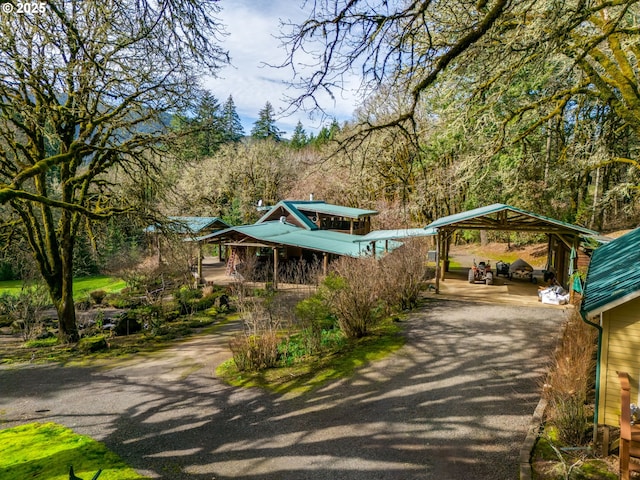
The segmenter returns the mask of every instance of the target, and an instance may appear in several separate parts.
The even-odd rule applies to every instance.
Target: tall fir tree
[[[292,135],[291,141],[290,142],[290,146],[295,149],[300,149],[306,146],[310,142],[300,120],[296,126]]]
[[[234,103],[232,96],[230,95],[222,107],[221,124],[222,138],[225,143],[234,142],[238,142],[244,137],[245,133]]]
[[[258,139],[265,139],[270,138],[276,141],[280,141],[285,132],[279,130],[276,125],[275,120],[275,112],[273,107],[270,102],[267,101],[263,109],[259,113],[258,117],[251,132],[251,137]]]
[[[207,157],[213,155],[224,141],[223,137],[221,121],[221,111],[219,101],[209,92],[204,90],[200,102],[198,103],[194,125],[198,130],[196,142],[197,148],[198,157]]]

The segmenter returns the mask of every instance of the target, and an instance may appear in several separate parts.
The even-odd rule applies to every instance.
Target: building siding
[[[603,313],[602,364],[605,368],[601,369],[600,378],[599,423],[614,426],[619,426],[620,404],[620,385],[617,372],[624,371],[629,372],[631,387],[631,401],[636,404],[640,403],[638,397],[638,385],[640,378],[640,297]]]

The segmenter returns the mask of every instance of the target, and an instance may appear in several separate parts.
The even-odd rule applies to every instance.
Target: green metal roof
[[[378,214],[378,212],[374,210],[369,210],[343,206],[328,204],[322,201],[292,201],[294,202],[287,202],[291,204],[299,211],[310,211],[333,216],[357,219]]]
[[[545,232],[570,232],[588,235],[598,235],[595,231],[580,226],[567,223],[520,209],[512,206],[498,203],[440,218],[430,224],[425,228],[440,228],[449,227],[465,229],[478,229],[511,230]]]
[[[326,230],[308,230],[288,223],[277,221],[269,221],[257,224],[232,227],[224,230],[200,237],[194,240],[209,240],[217,237],[222,238],[227,238],[239,235],[251,238],[260,242],[272,244],[293,246],[316,251],[332,253],[345,256],[358,257],[368,253],[367,249],[361,246],[356,240],[359,236]],[[376,254],[381,254],[385,251],[382,245],[376,247]]]
[[[180,216],[171,216],[167,218],[170,222],[166,224],[166,227],[178,233],[189,233],[196,234],[205,229],[213,225],[217,224],[224,228],[229,225],[218,217],[202,217]],[[155,225],[147,227],[146,231],[152,233],[157,231],[160,229]]]
[[[275,219],[272,218],[273,212],[280,208],[283,208],[293,216],[308,230],[314,230],[318,229],[317,225],[314,223],[295,206],[296,202],[288,201],[280,201],[266,212],[255,224],[259,224],[273,221]]]
[[[373,231],[363,236],[358,236],[357,242],[368,242],[403,239],[417,237],[432,236],[437,234],[437,230],[429,228],[415,228],[411,229],[404,229],[382,230]]]
[[[640,296],[640,227],[594,250],[588,270],[582,306],[582,310],[589,316],[594,316],[620,305]]]

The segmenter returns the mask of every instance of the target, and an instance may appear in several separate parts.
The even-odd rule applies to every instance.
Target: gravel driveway
[[[254,389],[234,389],[213,378],[213,368],[230,355],[226,347],[230,330],[214,336],[196,338],[166,351],[100,367],[44,366],[4,367],[0,369],[0,424],[4,428],[35,421],[55,421],[104,442],[132,466],[152,478],[179,479],[279,479],[454,479],[493,480],[518,478],[518,452],[539,399],[539,382],[548,362],[549,354],[566,314],[563,309],[479,304],[435,299],[405,321],[408,344],[392,356],[358,370],[354,377],[335,382],[303,397],[285,398]]]

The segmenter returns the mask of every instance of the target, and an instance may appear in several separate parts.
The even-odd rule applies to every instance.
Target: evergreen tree
[[[275,123],[275,113],[273,107],[270,102],[267,101],[264,108],[259,113],[258,119],[254,124],[254,126],[251,132],[252,137],[258,139],[265,139],[270,138],[276,141],[280,141],[285,132],[279,130]]]
[[[315,146],[315,147],[319,147],[325,144],[334,139],[341,130],[339,125],[336,119],[334,119],[329,126],[323,126],[318,133],[318,135],[309,139],[309,143]]]
[[[244,137],[245,133],[235,106],[232,96],[230,94],[222,108],[221,123],[222,138],[224,143],[234,142],[238,142]]]
[[[309,140],[301,122],[299,121],[296,126],[293,133],[290,143],[291,147],[295,149],[301,149],[309,143]]]
[[[223,137],[220,106],[219,102],[210,92],[204,91],[201,99],[197,107],[196,115],[193,126],[197,129],[196,143],[197,147],[197,153],[199,157],[208,157],[214,154],[218,150],[221,143],[223,143]]]

